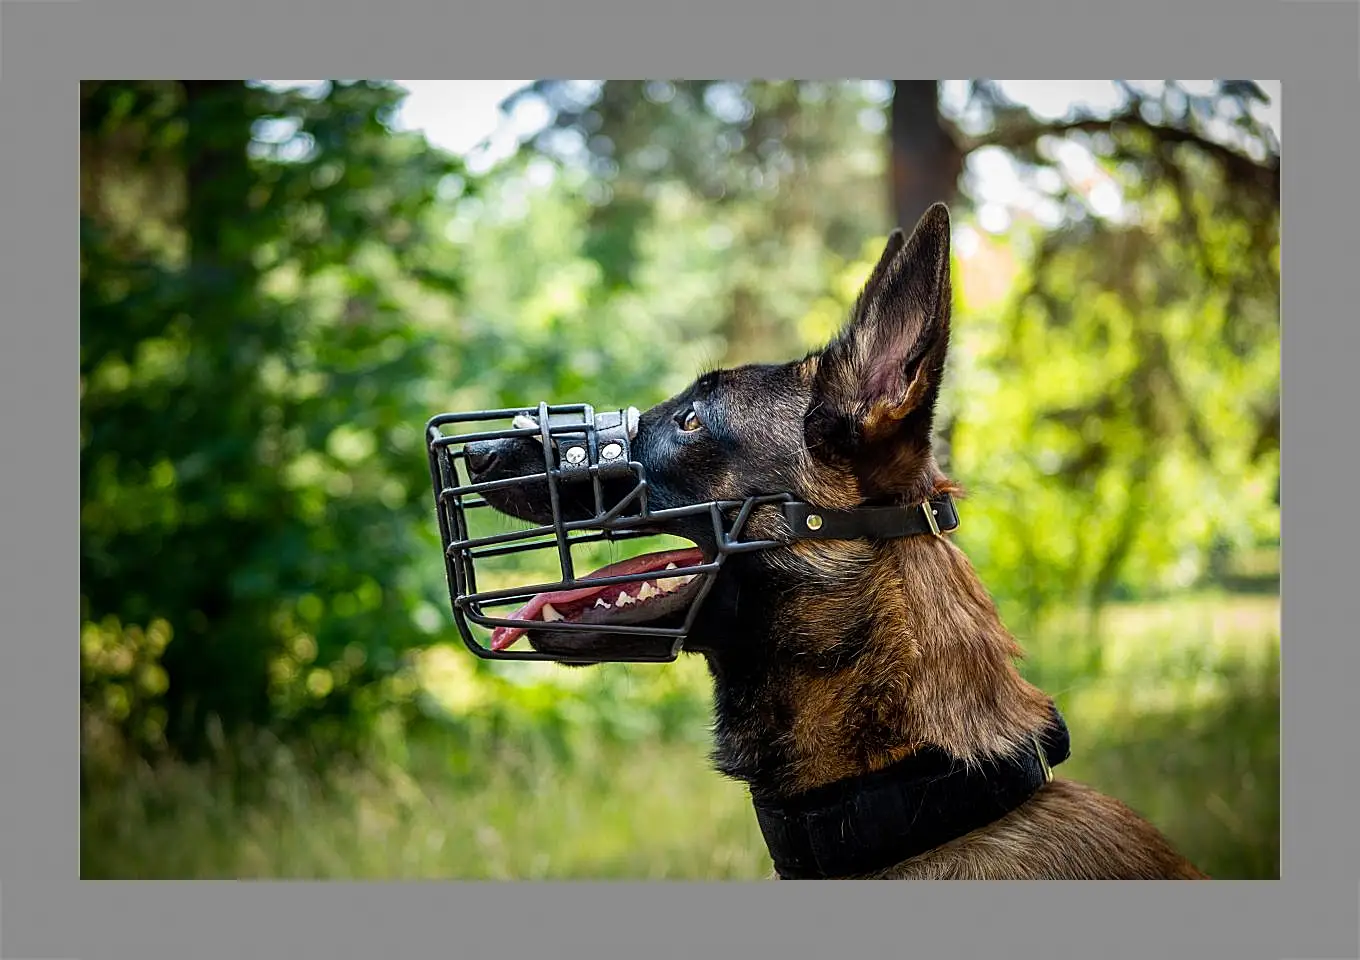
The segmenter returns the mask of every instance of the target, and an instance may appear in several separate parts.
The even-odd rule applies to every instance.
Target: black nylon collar
[[[789,799],[754,801],[756,815],[778,875],[784,879],[833,879],[863,875],[893,866],[995,821],[1021,805],[1052,777],[1051,768],[1066,760],[1071,750],[1067,727],[1056,705],[1050,705],[1051,719],[1028,748],[1010,757],[969,767],[939,748],[928,747],[883,770],[828,785]]]

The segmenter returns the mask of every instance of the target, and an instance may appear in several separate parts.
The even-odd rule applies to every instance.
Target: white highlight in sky
[[[468,81],[411,80],[395,81],[409,92],[393,123],[400,129],[422,131],[432,145],[464,158],[472,173],[482,173],[513,154],[520,141],[542,130],[551,119],[545,104],[536,98],[527,98],[509,114],[503,113],[499,105],[508,96],[532,82],[527,80],[474,80]]]

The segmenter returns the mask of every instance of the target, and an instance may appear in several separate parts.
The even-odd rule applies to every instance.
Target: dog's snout
[[[470,474],[475,478],[484,476],[492,470],[500,459],[500,455],[496,445],[492,440],[468,443],[464,449],[465,457]]]

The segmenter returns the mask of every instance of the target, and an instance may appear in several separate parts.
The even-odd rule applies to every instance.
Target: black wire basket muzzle
[[[512,408],[440,414],[428,420],[426,432],[430,470],[453,617],[466,646],[480,658],[510,660],[561,660],[561,654],[507,648],[529,630],[653,638],[647,652],[584,651],[568,658],[576,662],[667,662],[675,660],[727,556],[781,546],[779,540],[740,540],[754,507],[792,499],[785,493],[733,501],[712,501],[657,510],[650,508],[645,467],[633,453],[640,418],[636,408],[597,413],[590,404],[540,405],[536,408]],[[668,525],[708,515],[717,549],[709,558],[695,548],[644,557],[676,556],[685,560],[659,570],[645,566],[650,561],[631,558],[581,576],[573,552],[666,534]],[[642,622],[575,622],[541,599],[546,595],[571,597],[567,605],[594,598],[584,615],[599,616],[595,608],[632,606],[670,591],[683,592],[683,623],[665,628]],[[539,453],[526,473],[477,482],[468,461],[470,446],[536,440]],[[508,532],[480,532],[497,513],[493,498],[513,495],[525,498],[542,490],[535,513],[551,520]],[[478,574],[496,560],[518,555],[522,562],[499,572],[492,589],[479,589]],[[541,582],[519,582],[548,567],[543,558],[553,554],[553,571]],[[521,605],[509,615],[494,608],[513,604]],[[489,643],[480,639],[474,625],[490,633]],[[679,611],[671,610],[665,619],[673,621]]]

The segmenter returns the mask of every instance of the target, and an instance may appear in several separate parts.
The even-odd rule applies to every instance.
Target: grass
[[[82,877],[258,877],[538,879],[550,878],[741,879],[768,873],[764,850],[742,789],[708,772],[702,749],[694,744],[611,746],[570,764],[545,762],[527,776],[491,762],[476,783],[454,783],[433,760],[415,764],[415,770],[350,771],[329,788],[303,772],[275,780],[269,803],[240,804],[213,788],[211,774],[183,772],[168,779],[158,773],[153,790],[177,797],[175,816],[147,817],[145,786],[133,786],[85,811]]]
[[[142,765],[87,775],[82,806],[82,877],[87,878],[201,878],[212,877],[557,879],[561,878],[760,880],[771,870],[744,789],[710,771],[702,728],[687,737],[623,740],[576,736],[567,751],[548,749],[532,732],[470,743],[432,734],[405,745],[404,755],[318,774],[281,747],[271,751],[267,772],[242,791],[239,768]],[[1096,658],[1057,621],[1041,640],[1027,640],[1030,674],[1058,699],[1073,732],[1073,756],[1058,772],[1114,794],[1151,819],[1206,871],[1217,878],[1275,878],[1279,870],[1278,597],[1202,596],[1114,608],[1106,619],[1101,656]],[[701,671],[692,671],[695,696],[703,696]]]

